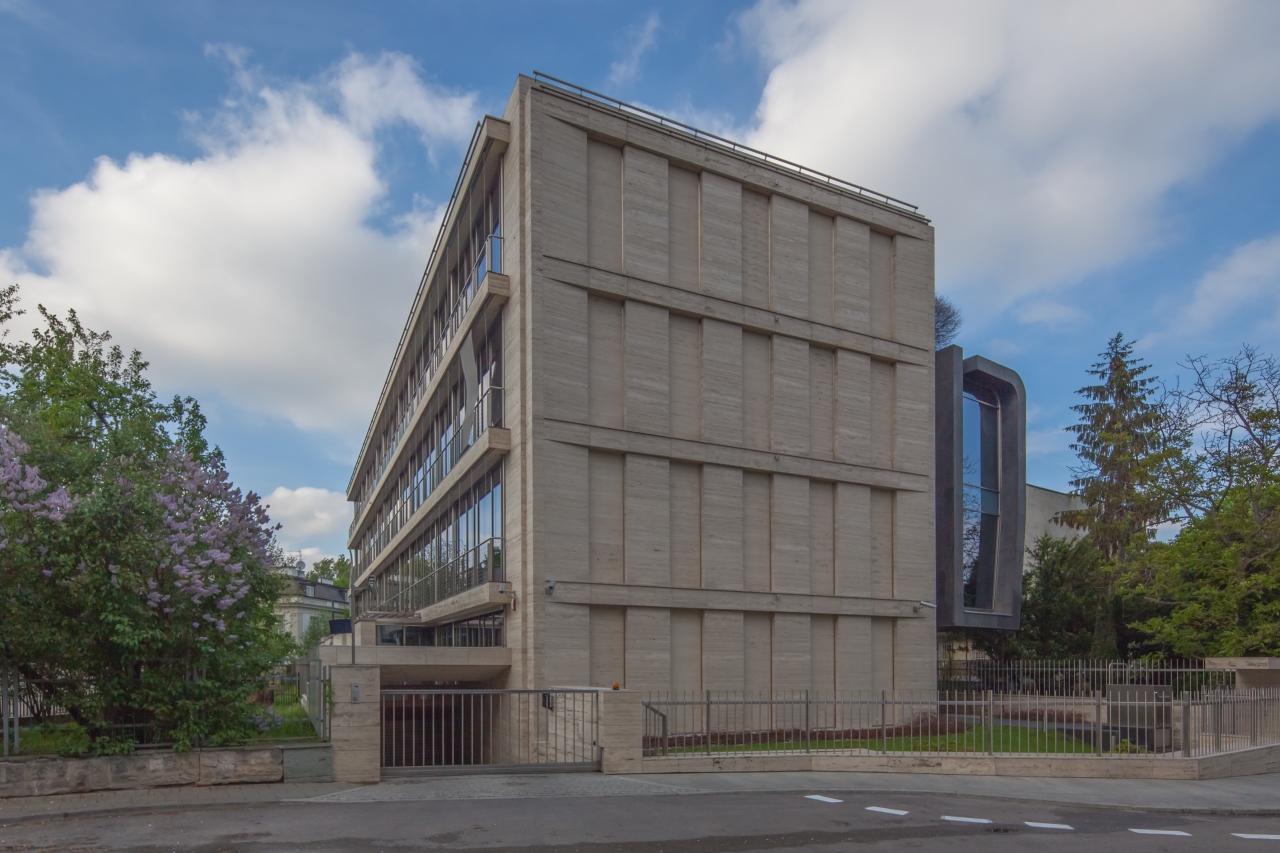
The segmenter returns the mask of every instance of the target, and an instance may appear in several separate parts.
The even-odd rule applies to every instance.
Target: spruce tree
[[[1100,381],[1077,391],[1085,400],[1072,408],[1081,419],[1068,429],[1076,437],[1071,446],[1081,462],[1073,471],[1072,485],[1085,507],[1062,514],[1060,520],[1072,528],[1084,530],[1105,560],[1097,582],[1101,588],[1091,654],[1097,658],[1118,656],[1115,581],[1133,550],[1145,549],[1155,526],[1167,519],[1166,504],[1158,484],[1169,453],[1164,448],[1164,410],[1157,398],[1158,381],[1147,373],[1150,367],[1133,354],[1133,344],[1118,333],[1088,372]]]

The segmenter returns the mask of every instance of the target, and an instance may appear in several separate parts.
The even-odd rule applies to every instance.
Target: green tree
[[[64,707],[98,752],[126,751],[142,736],[186,746],[232,742],[252,732],[254,709],[246,699],[292,645],[273,612],[280,581],[270,568],[273,530],[256,494],[243,494],[230,483],[220,452],[203,439],[204,417],[192,398],[159,402],[145,377],[146,361],[109,344],[109,336],[86,329],[73,311],[63,319],[40,307],[42,325],[25,344],[0,344],[0,664],[41,683],[48,703]],[[15,287],[0,292],[0,323],[17,317]]]
[[[335,558],[327,557],[316,561],[307,576],[313,580],[329,580],[336,586],[344,589],[349,587],[351,568],[351,564],[346,556],[340,556]]]
[[[1130,579],[1136,594],[1160,610],[1135,625],[1152,641],[1182,655],[1280,655],[1280,467],[1280,364],[1249,346],[1233,357],[1219,360],[1193,359],[1187,363],[1194,377],[1189,390],[1179,394],[1184,431],[1201,436],[1197,451],[1185,453],[1174,466],[1166,488],[1184,523],[1172,544],[1150,548],[1132,568]]]
[[[1149,367],[1133,354],[1133,344],[1118,333],[1088,372],[1100,381],[1077,391],[1086,401],[1072,408],[1081,417],[1077,424],[1068,428],[1076,437],[1071,447],[1077,452],[1080,463],[1073,471],[1072,485],[1083,502],[1084,508],[1063,513],[1059,520],[1071,527],[1085,531],[1104,562],[1098,578],[1099,587],[1090,656],[1104,659],[1120,655],[1117,586],[1133,553],[1145,550],[1156,526],[1168,518],[1168,499],[1162,487],[1167,470],[1180,451],[1176,440],[1182,433],[1169,430],[1167,407],[1162,404],[1156,379],[1148,375]]]

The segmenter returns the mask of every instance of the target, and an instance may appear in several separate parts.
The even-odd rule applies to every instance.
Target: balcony
[[[447,317],[436,332],[434,345],[407,396],[407,402],[389,435],[383,451],[375,457],[372,481],[375,485],[368,494],[377,494],[384,473],[396,458],[401,440],[412,425],[419,404],[424,398],[427,390],[442,368],[448,364],[450,346],[470,324],[465,322],[467,313],[481,291],[488,273],[502,274],[502,237],[490,234],[481,244],[479,255],[451,307]],[[349,529],[349,539],[354,536],[360,524],[367,501],[367,494],[361,500],[354,502],[354,517]]]
[[[419,615],[434,616],[430,621],[447,618],[465,618],[467,609],[481,611],[506,602],[507,598],[493,599],[493,592],[488,586],[505,580],[502,557],[503,539],[491,537],[442,565],[434,567],[425,558],[413,558],[407,570],[411,577],[409,585],[389,595],[385,594],[380,583],[372,582],[370,588],[357,591],[353,604],[353,618],[402,618]],[[436,614],[421,614],[425,610],[462,594],[483,587],[483,595],[473,597],[478,600],[465,602],[466,607]]]
[[[491,427],[501,427],[503,419],[503,388],[494,386],[483,392],[472,410],[471,426],[462,425],[423,473],[422,481],[415,483],[411,491],[412,497],[395,508],[366,545],[355,553],[355,568],[358,573],[373,565],[387,548],[393,543],[404,526],[414,520],[414,516],[419,508],[431,503],[435,492],[444,484],[470,448],[481,441]]]

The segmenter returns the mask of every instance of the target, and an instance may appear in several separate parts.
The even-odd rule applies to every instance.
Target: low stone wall
[[[1036,757],[956,755],[952,756],[830,755],[823,754],[715,756],[696,755],[643,758],[640,768],[626,772],[659,773],[779,771],[819,771],[917,773],[957,775],[1077,778],[1110,778],[1188,780],[1221,778],[1280,772],[1280,746],[1269,746],[1197,758],[1126,756],[1066,756]]]
[[[293,746],[253,747],[195,750],[183,753],[160,751],[124,756],[85,758],[59,758],[40,756],[18,757],[0,760],[0,798],[178,786],[210,786],[231,784],[330,781],[332,777],[332,758],[329,744],[307,744]]]

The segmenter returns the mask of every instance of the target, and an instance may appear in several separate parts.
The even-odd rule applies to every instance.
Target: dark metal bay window
[[[1025,507],[1025,391],[1017,372],[978,356],[965,359],[959,346],[949,346],[935,353],[937,618],[937,628],[991,628],[1013,630],[1019,627]]]

